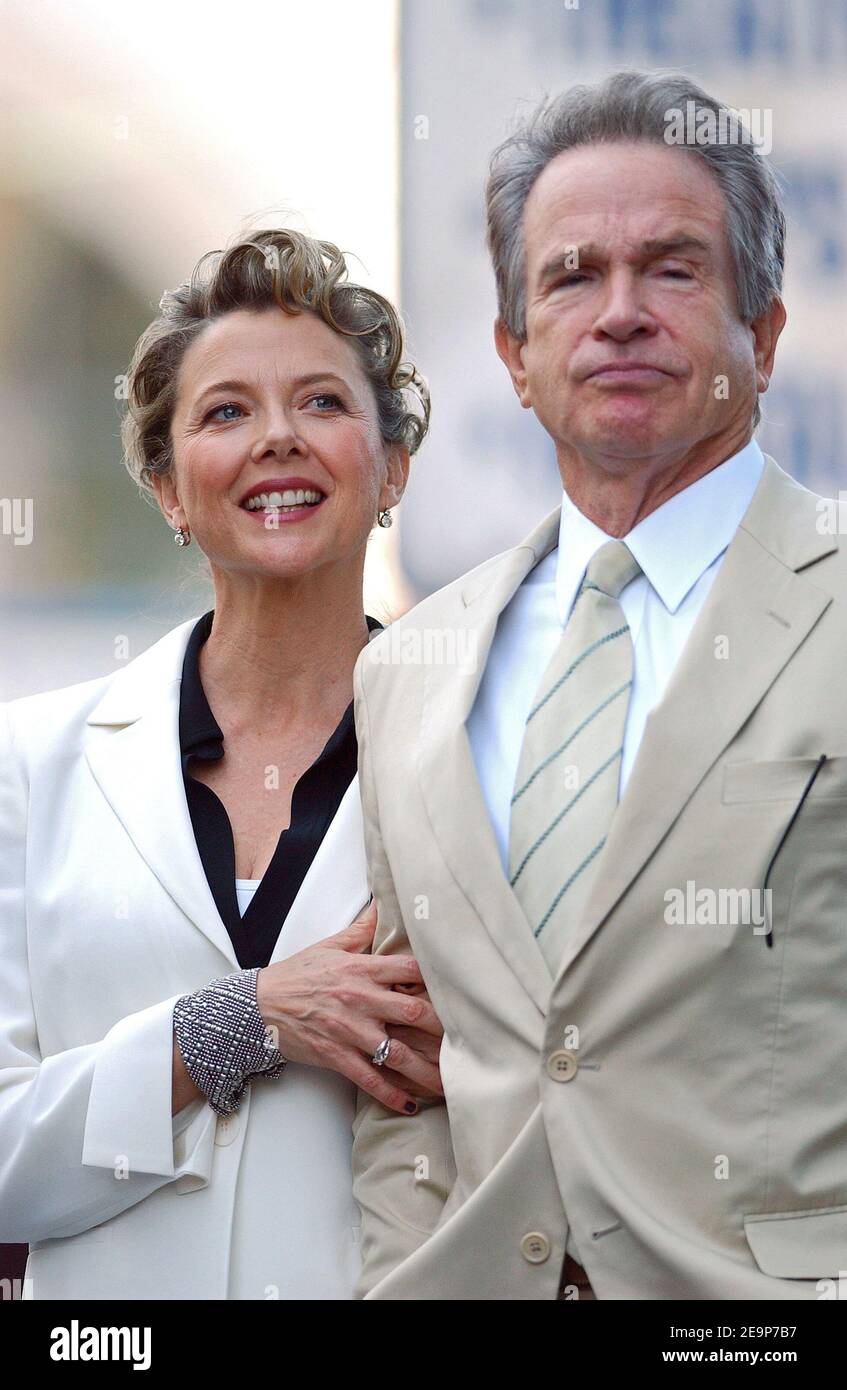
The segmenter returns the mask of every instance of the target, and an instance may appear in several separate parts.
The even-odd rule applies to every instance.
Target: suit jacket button
[[[575,1076],[578,1069],[578,1064],[576,1056],[573,1052],[563,1049],[552,1051],[547,1060],[546,1067],[548,1075],[557,1082],[568,1082]]]
[[[234,1113],[218,1116],[215,1132],[215,1145],[220,1146],[226,1146],[232,1143],[239,1131],[240,1123],[238,1115]]]
[[[538,1264],[545,1262],[550,1254],[550,1243],[545,1234],[538,1232],[529,1232],[521,1239],[521,1252],[523,1256],[529,1263]]]

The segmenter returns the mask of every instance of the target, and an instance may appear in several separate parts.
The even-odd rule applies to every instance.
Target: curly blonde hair
[[[317,314],[335,331],[351,337],[375,396],[383,442],[403,444],[413,455],[424,439],[431,415],[428,385],[413,363],[404,360],[404,327],[392,303],[375,291],[348,281],[345,257],[336,245],[290,229],[264,229],[222,251],[211,251],[199,259],[189,281],[162,295],[158,315],[138,339],[128,371],[126,407],[121,427],[125,466],[144,494],[154,498],[153,476],[172,473],[173,454],[170,430],[175,404],[178,372],[186,350],[208,322],[237,309],[259,311],[276,305],[290,315],[308,310]]]

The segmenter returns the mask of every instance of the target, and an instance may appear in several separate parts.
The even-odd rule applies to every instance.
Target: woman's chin
[[[233,546],[208,556],[212,570],[252,577],[257,579],[280,580],[291,579],[332,561],[332,547],[312,539],[275,534],[270,537],[261,536],[251,545]]]

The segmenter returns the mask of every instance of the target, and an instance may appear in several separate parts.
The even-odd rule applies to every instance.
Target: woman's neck
[[[340,716],[352,697],[352,673],[355,661],[368,640],[368,629],[363,610],[361,581],[330,585],[311,582],[261,581],[228,576],[223,583],[216,578],[215,611],[212,630],[199,655],[201,682],[216,717],[232,733],[257,731],[265,727],[279,727],[280,720],[297,725]]]

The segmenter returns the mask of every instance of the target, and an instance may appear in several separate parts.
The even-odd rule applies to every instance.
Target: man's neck
[[[619,538],[625,536],[642,520],[674,496],[734,456],[751,441],[752,433],[749,429],[745,437],[729,440],[711,441],[670,457],[639,459],[609,458],[596,459],[560,445],[557,449],[559,467],[565,492],[576,507],[606,534]]]

